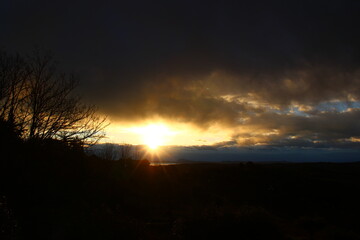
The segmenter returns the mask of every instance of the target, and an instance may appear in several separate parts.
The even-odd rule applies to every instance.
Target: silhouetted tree
[[[122,161],[122,162],[125,167],[129,164],[128,162],[131,158],[132,145],[130,144],[123,144],[121,145],[120,146],[120,161]]]
[[[119,150],[117,145],[110,143],[106,143],[103,145],[102,152],[102,158],[103,158],[107,160],[114,160],[118,157],[119,153]]]
[[[24,122],[24,115],[26,115],[26,111],[23,111],[22,104],[26,96],[25,92],[26,88],[26,80],[29,76],[29,72],[26,64],[22,58],[18,55],[13,56],[9,55],[4,52],[0,52],[0,118],[2,122],[7,124],[8,128],[10,125],[14,133],[17,129],[20,133],[23,127],[22,125],[20,124]]]
[[[73,95],[74,90],[78,85],[79,82],[74,75],[69,75],[58,73],[52,55],[48,54],[44,54],[37,50],[30,57],[23,57],[19,55],[12,56],[5,53],[0,53],[0,118],[4,121],[11,123],[22,138],[28,140],[37,140],[54,139],[61,140],[72,145],[81,143],[86,145],[96,143],[103,135],[102,131],[105,126],[105,118],[100,116],[96,112],[96,107],[82,103],[80,98]]]
[[[143,155],[142,153],[143,149],[142,149],[143,147],[138,145],[134,145],[136,146],[133,146],[133,158],[136,160],[141,160],[143,159]]]

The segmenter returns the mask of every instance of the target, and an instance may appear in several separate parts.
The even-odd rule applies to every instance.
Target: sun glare
[[[166,144],[167,139],[170,135],[174,134],[164,125],[160,124],[151,124],[144,127],[138,128],[137,127],[136,132],[142,136],[143,143],[147,145],[149,149],[154,150],[155,150],[160,146]]]

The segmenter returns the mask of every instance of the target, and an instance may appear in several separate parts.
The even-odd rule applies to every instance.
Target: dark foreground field
[[[132,162],[124,167],[121,161],[110,161],[62,151],[55,155],[40,154],[33,150],[29,150],[32,154],[20,154],[12,161],[3,163],[2,170],[0,208],[1,231],[0,239],[179,239],[360,239],[360,163],[254,164],[250,163],[228,164],[191,164],[151,167],[145,162]]]

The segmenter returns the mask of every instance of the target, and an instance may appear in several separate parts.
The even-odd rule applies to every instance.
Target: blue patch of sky
[[[279,114],[292,114],[294,115],[307,117],[311,115],[307,113],[299,110],[299,107],[292,106],[284,109],[268,108],[266,109],[270,112],[271,112]]]
[[[343,112],[348,110],[349,109],[360,109],[360,101],[329,101],[325,102],[322,102],[312,107],[315,110],[327,112]],[[268,107],[267,110],[278,114],[292,114],[298,116],[309,117],[312,115],[308,113],[300,110],[299,107],[295,106],[291,106],[289,107],[284,109],[280,109],[272,108]]]
[[[332,111],[343,112],[351,108],[360,108],[360,101],[348,102],[350,101],[337,101],[335,102],[323,102],[317,105],[316,108],[317,109],[321,111]]]

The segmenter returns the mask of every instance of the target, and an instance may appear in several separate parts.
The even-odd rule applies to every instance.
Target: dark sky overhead
[[[156,117],[170,122],[187,123],[205,131],[215,125],[231,131],[228,141],[216,144],[245,146],[264,145],[278,147],[335,148],[360,148],[360,0],[322,1],[163,1],[6,1],[0,2],[0,48],[12,52],[29,52],[36,46],[52,51],[62,68],[75,72],[80,76],[82,84],[80,91],[87,101],[98,104],[101,112],[107,114],[113,122],[126,123],[139,122]]]

